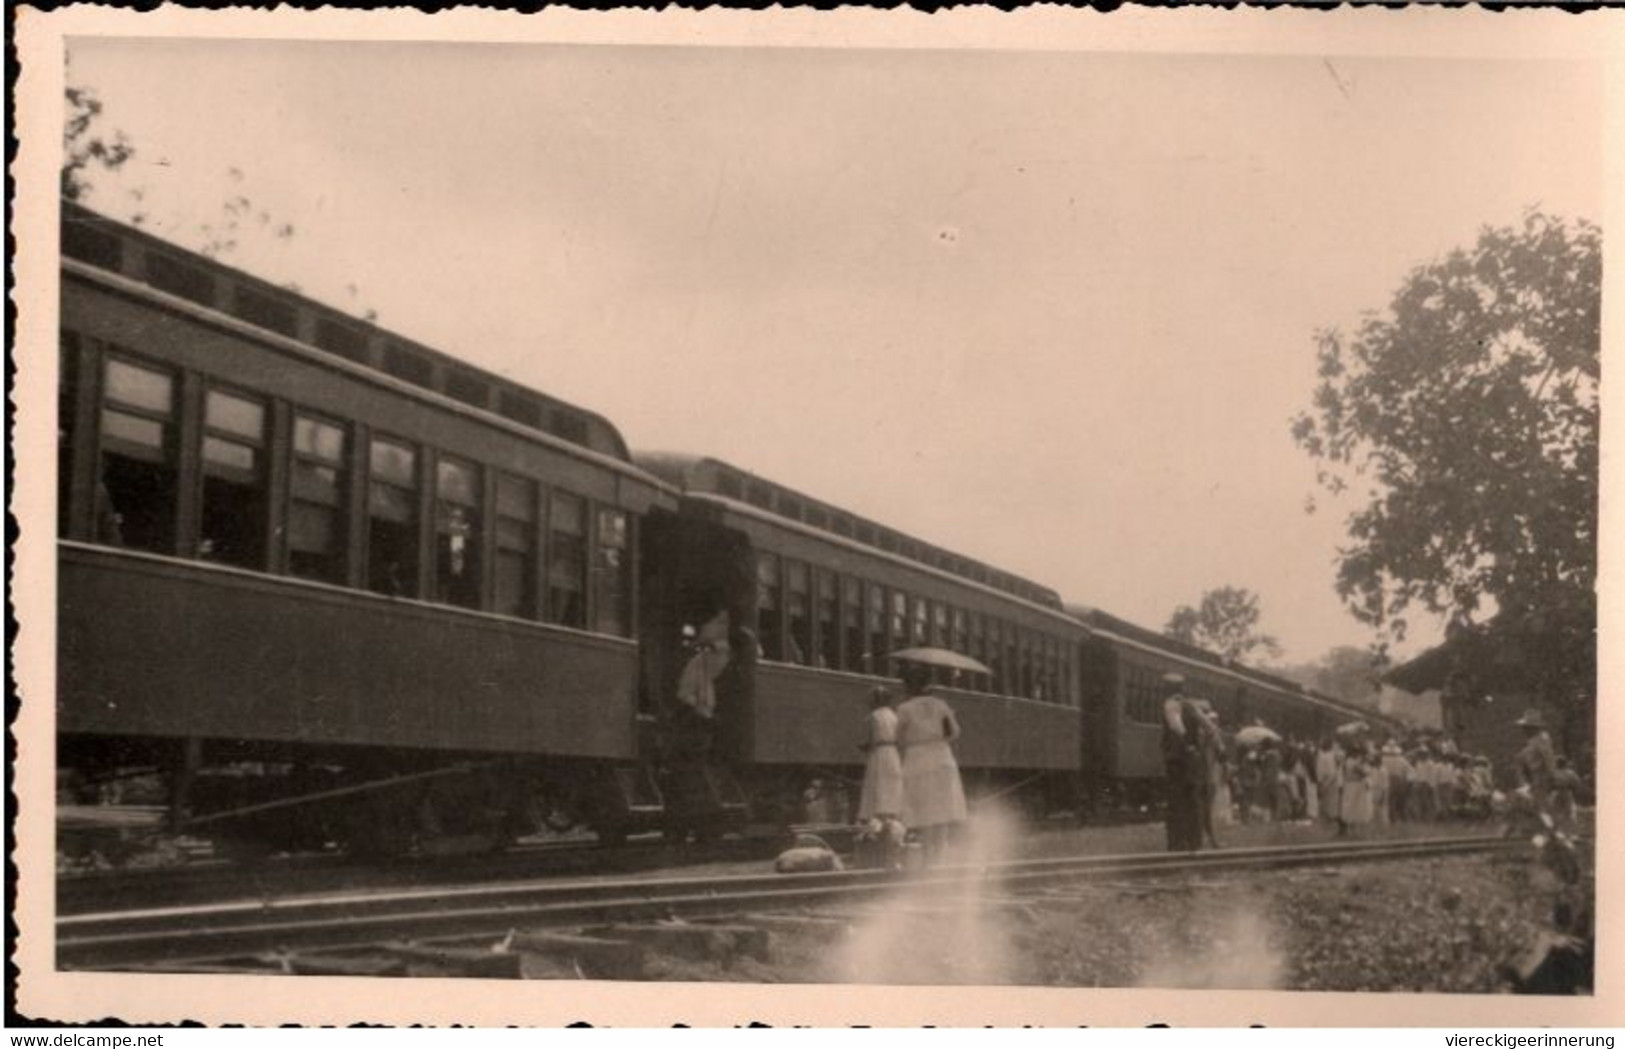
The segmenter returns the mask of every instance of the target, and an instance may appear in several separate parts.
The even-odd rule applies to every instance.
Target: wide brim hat
[[[1537,709],[1529,709],[1514,723],[1517,727],[1542,729],[1547,728],[1542,712]]]

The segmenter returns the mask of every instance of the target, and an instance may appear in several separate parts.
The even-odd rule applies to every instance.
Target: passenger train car
[[[1151,694],[1161,672],[1180,667],[1230,720],[1255,715],[1314,733],[1354,713],[1097,611],[1066,609],[1055,592],[707,457],[631,454],[610,421],[66,202],[62,228],[58,497],[58,764],[64,789],[78,797],[133,775],[162,777],[175,824],[259,848],[343,847],[370,854],[491,848],[541,825],[587,824],[609,841],[642,829],[707,834],[755,819],[791,820],[809,782],[855,779],[870,690],[892,679],[887,654],[917,644],[950,648],[983,662],[993,673],[938,680],[965,727],[960,758],[973,794],[998,794],[1034,808],[1075,810],[1159,775]],[[699,622],[727,610],[733,656],[717,683],[716,739],[701,756],[677,745],[675,695]]]
[[[1239,664],[1093,608],[1074,606],[1069,611],[1088,628],[1088,638],[1083,642],[1085,737],[1092,742],[1083,759],[1084,792],[1096,809],[1121,804],[1144,804],[1154,797],[1164,769],[1160,750],[1162,677],[1176,672],[1186,679],[1185,693],[1209,701],[1223,726],[1231,730],[1253,723],[1265,724],[1285,736],[1315,742],[1348,723],[1363,720],[1389,732],[1398,732],[1399,724],[1314,693],[1296,683]]]

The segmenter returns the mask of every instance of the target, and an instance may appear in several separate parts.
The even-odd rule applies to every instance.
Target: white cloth
[[[926,827],[962,822],[968,817],[959,769],[949,743],[960,734],[951,707],[938,697],[927,694],[911,697],[898,707],[898,741],[902,751],[903,801],[903,821],[909,828]]]
[[[878,816],[899,816],[903,810],[903,773],[901,757],[897,744],[898,714],[889,707],[882,706],[871,711],[869,720],[868,756],[857,815],[861,823]]]
[[[731,657],[731,650],[725,641],[714,645],[703,647],[690,658],[680,674],[677,691],[678,699],[693,709],[696,714],[708,719],[714,716],[716,704],[715,681],[727,666]]]
[[[1336,820],[1340,815],[1343,778],[1341,756],[1335,748],[1318,750],[1316,757],[1317,806],[1321,819]]]
[[[1339,805],[1339,815],[1344,822],[1351,824],[1362,824],[1371,822],[1372,814],[1370,782],[1366,779],[1364,766],[1357,761],[1350,761],[1345,768]]]

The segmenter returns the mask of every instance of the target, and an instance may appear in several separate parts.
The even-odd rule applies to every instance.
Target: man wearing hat
[[[1184,695],[1184,677],[1171,672],[1162,678],[1163,704],[1162,742],[1167,792],[1166,826],[1169,851],[1196,851],[1200,845],[1201,824],[1199,814],[1202,790],[1201,744],[1195,715]]]
[[[1556,768],[1555,752],[1540,709],[1529,709],[1515,724],[1524,731],[1526,742],[1514,761],[1522,784],[1528,786],[1537,808],[1543,811],[1547,808],[1552,783]]]
[[[1412,770],[1399,743],[1390,738],[1381,749],[1381,765],[1387,781],[1387,820],[1392,823],[1402,822],[1409,808],[1407,793]]]

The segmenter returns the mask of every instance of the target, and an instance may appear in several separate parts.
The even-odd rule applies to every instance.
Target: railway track
[[[1508,840],[1498,835],[1243,848],[1191,854],[1140,854],[1054,858],[951,867],[905,875],[865,870],[809,874],[517,882],[327,894],[211,904],[61,915],[56,923],[58,968],[81,970],[112,969],[328,972],[385,970],[414,958],[440,965],[440,969],[477,975],[519,975],[513,950],[552,949],[618,957],[617,940],[583,934],[586,930],[653,928],[677,922],[699,922],[866,900],[903,887],[916,894],[1010,893],[1057,883],[1105,878],[1148,878],[1246,870],[1426,858],[1506,847]]]
[[[384,889],[408,889],[450,884],[573,875],[622,874],[699,864],[769,858],[791,839],[781,830],[679,845],[656,837],[608,847],[591,840],[522,843],[497,853],[451,857],[412,857],[368,862],[337,854],[286,855],[250,863],[208,857],[184,866],[122,869],[60,875],[57,880],[57,912],[63,915],[323,893]]]

